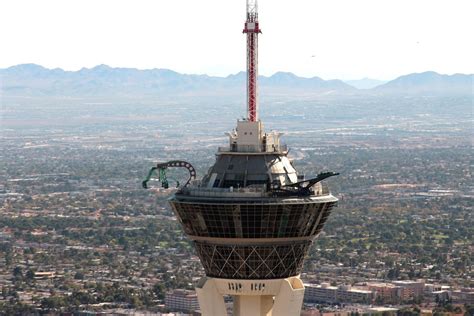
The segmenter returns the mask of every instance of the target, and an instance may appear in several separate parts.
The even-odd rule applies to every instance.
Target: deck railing
[[[240,188],[231,187],[227,188],[210,188],[201,186],[201,179],[192,181],[190,186],[181,189],[181,193],[187,195],[203,197],[266,197],[273,196],[273,192],[268,190],[265,184],[258,185],[253,185],[248,187]],[[319,188],[316,189],[313,196],[325,196],[330,194],[329,187],[321,183]]]

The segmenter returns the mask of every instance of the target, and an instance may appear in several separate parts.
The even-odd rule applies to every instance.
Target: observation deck
[[[193,182],[178,191],[170,200],[173,209],[189,238],[193,241],[206,273],[208,277],[228,279],[280,279],[300,275],[304,259],[314,238],[319,234],[337,201],[326,186],[319,182],[302,191],[300,185],[305,182],[304,176],[298,174],[289,158],[287,147],[280,144],[280,133],[264,133],[262,122],[238,121],[237,129],[228,134],[230,145],[224,149],[220,148],[216,155],[216,160],[202,180]]]

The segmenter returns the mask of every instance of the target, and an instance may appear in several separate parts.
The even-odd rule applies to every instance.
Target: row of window
[[[183,225],[186,233],[194,236],[224,238],[271,238],[315,236],[320,232],[335,203],[331,202],[324,203],[277,205],[253,204],[231,205],[201,204],[190,204],[173,201],[172,206]]]
[[[228,287],[229,291],[242,292],[244,288],[242,284],[243,283],[235,282],[228,282]],[[265,283],[251,283],[250,286],[250,290],[252,291],[256,291],[263,292],[265,289]]]

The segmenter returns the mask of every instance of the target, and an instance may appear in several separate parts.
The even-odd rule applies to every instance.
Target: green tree
[[[163,283],[156,283],[153,287],[153,292],[155,296],[159,299],[165,299],[166,289]]]
[[[34,280],[35,276],[35,272],[33,270],[29,269],[26,273],[25,276],[27,280]]]
[[[75,273],[74,278],[74,279],[79,280],[84,280],[84,274],[81,272],[79,271]]]
[[[23,271],[21,267],[17,266],[13,269],[13,275],[15,279],[22,279],[23,277]]]

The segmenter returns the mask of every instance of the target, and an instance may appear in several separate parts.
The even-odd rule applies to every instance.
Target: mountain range
[[[388,81],[384,81],[375,79],[367,78],[362,78],[364,79],[354,80],[347,80],[344,82],[358,89],[371,89],[377,86],[379,86],[386,83]]]
[[[170,95],[178,94],[195,95],[231,94],[242,93],[245,89],[246,76],[244,72],[223,77],[183,74],[167,69],[155,69],[141,70],[133,68],[113,68],[106,65],[101,65],[91,68],[86,68],[76,71],[66,71],[59,68],[50,69],[34,64],[22,64],[0,70],[0,84],[2,96],[75,96]],[[473,95],[474,79],[474,74],[463,74],[445,75],[430,71],[405,75],[388,82],[381,82],[370,79],[365,79],[354,81],[344,82],[340,80],[324,80],[318,77],[306,78],[300,77],[288,72],[278,72],[269,77],[259,76],[260,91],[262,94],[271,93],[338,94],[363,94],[388,95],[392,94],[409,95]]]

